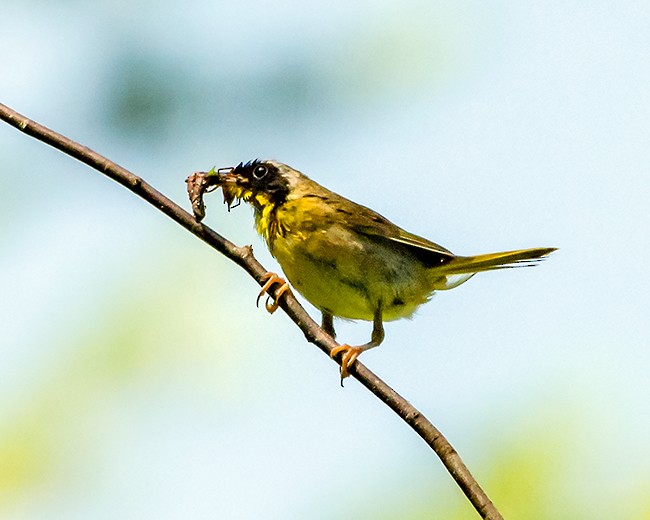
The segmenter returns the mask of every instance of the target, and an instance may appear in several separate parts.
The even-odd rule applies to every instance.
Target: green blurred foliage
[[[148,388],[155,389],[160,385],[173,384],[175,379],[190,369],[198,393],[207,391],[216,401],[238,387],[227,366],[237,351],[237,317],[221,318],[208,307],[193,304],[206,287],[219,287],[219,277],[216,272],[204,274],[199,270],[189,270],[178,256],[170,256],[165,261],[156,263],[153,271],[145,265],[138,265],[108,289],[104,297],[114,294],[121,296],[107,304],[89,327],[83,323],[52,339],[51,348],[58,349],[57,343],[64,343],[67,355],[59,359],[57,364],[48,366],[47,372],[32,390],[33,394],[23,396],[12,417],[4,417],[0,425],[0,511],[11,511],[15,501],[45,488],[57,489],[79,479],[81,475],[93,473],[92,466],[99,463],[94,453],[97,440],[101,438],[104,418],[96,414],[115,398],[129,400],[128,394],[139,395]],[[202,381],[196,364],[206,364],[210,374],[210,381]],[[161,286],[165,292],[165,298],[160,297]],[[218,290],[211,295],[220,297]]]
[[[509,424],[501,423],[498,432],[490,431],[490,437],[499,441],[484,445],[481,463],[470,465],[470,469],[505,519],[538,520],[566,520],[613,519],[647,520],[650,507],[650,496],[647,492],[648,470],[646,478],[619,494],[602,492],[597,492],[601,476],[576,466],[576,460],[583,460],[585,450],[580,441],[590,435],[585,429],[591,423],[580,411],[555,406],[544,411],[536,410],[534,417],[520,417]],[[427,519],[463,520],[476,518],[476,513],[459,490],[430,489],[414,482],[412,487],[397,489],[392,493],[382,493],[381,499],[345,518],[373,518],[379,520],[423,520]]]

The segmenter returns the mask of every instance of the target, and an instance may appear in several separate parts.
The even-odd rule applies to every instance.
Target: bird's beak
[[[237,184],[241,180],[241,176],[234,174],[235,168],[233,167],[225,167],[215,170],[214,168],[205,175],[206,183],[206,191],[210,191],[215,188],[229,184]]]
[[[248,198],[251,194],[248,180],[236,172],[236,167],[227,167],[214,170],[208,173],[206,178],[207,186],[206,191],[210,191],[221,186],[224,198],[224,202],[228,205],[228,210],[237,205],[242,198]]]

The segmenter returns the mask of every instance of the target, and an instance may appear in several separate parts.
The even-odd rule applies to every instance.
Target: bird
[[[350,375],[352,367],[360,354],[381,344],[385,337],[384,322],[411,317],[419,306],[429,301],[434,293],[458,287],[477,273],[514,267],[532,266],[557,249],[553,247],[541,247],[469,256],[460,256],[427,239],[406,231],[372,209],[356,203],[324,187],[296,169],[274,160],[255,159],[235,166],[194,174],[187,181],[195,216],[200,221],[205,214],[202,194],[220,186],[229,210],[242,200],[253,207],[256,229],[279,264],[289,284],[275,273],[267,273],[258,300],[276,283],[281,284],[272,303],[267,299],[266,308],[271,313],[277,309],[280,298],[292,287],[322,313],[321,328],[335,339],[334,317],[350,320],[365,320],[373,323],[370,341],[354,346],[342,344],[330,351],[333,359],[339,356],[341,381]],[[200,182],[193,178],[200,173]]]

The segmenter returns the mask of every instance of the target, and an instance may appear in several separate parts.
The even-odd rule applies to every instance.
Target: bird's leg
[[[334,328],[333,320],[333,316],[331,312],[327,311],[321,311],[322,316],[321,327],[324,331],[334,339],[335,339],[336,335]]]
[[[270,288],[275,283],[281,284],[280,288],[275,292],[274,301],[271,302],[271,295],[269,294],[265,303],[265,307],[268,312],[272,314],[278,309],[280,297],[286,292],[290,290],[289,284],[275,273],[269,272],[262,276],[262,281],[266,282],[263,286],[256,300],[256,306],[259,306],[259,300]]]
[[[383,326],[382,309],[381,303],[375,312],[373,323],[373,329],[370,342],[357,346],[352,346],[344,344],[332,349],[331,354],[332,359],[342,351],[340,375],[341,373],[341,381],[349,376],[349,369],[359,356],[363,352],[380,345],[384,339],[385,335]]]

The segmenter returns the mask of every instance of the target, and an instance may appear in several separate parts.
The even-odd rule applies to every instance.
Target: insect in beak
[[[207,172],[195,172],[186,179],[188,193],[192,206],[193,212],[197,221],[201,221],[205,215],[205,205],[203,199],[204,194],[221,187],[223,191],[224,201],[227,205],[229,210],[239,205],[244,192],[245,179],[239,175],[234,173],[236,169],[235,167],[224,167],[216,170],[213,168]]]

